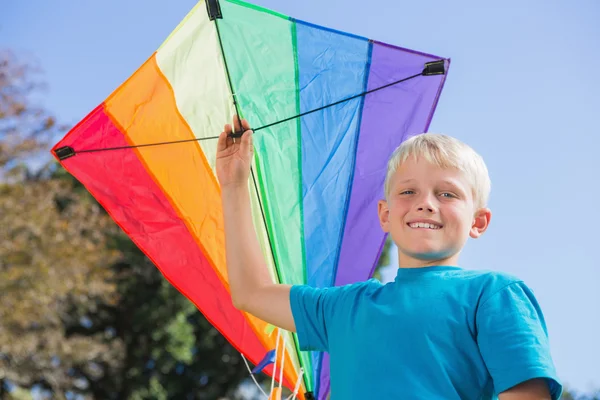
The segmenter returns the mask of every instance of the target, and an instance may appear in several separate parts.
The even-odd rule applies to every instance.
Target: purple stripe
[[[388,160],[394,150],[406,139],[414,135],[426,132],[436,106],[446,75],[421,76],[373,93],[366,96],[364,105],[350,200],[335,282],[336,286],[369,279],[380,254],[386,236],[380,227],[377,212],[377,202],[384,197],[383,188]],[[426,62],[434,61],[441,58],[375,42],[373,46],[371,68],[369,73],[368,90],[411,76],[422,71]],[[329,353],[323,357],[318,396],[319,400],[325,399],[330,388],[329,369],[330,364]]]
[[[421,76],[366,96],[364,106],[350,201],[335,283],[341,285],[368,279],[373,265],[376,263],[380,248],[385,236],[380,227],[377,214],[377,202],[384,197],[383,188],[388,160],[395,148],[411,136],[424,132],[445,74],[437,76]],[[373,48],[371,69],[369,75],[368,90],[373,89],[420,72],[424,68],[424,64],[435,59],[430,57],[401,50],[390,46],[375,44]]]
[[[326,400],[330,390],[330,358],[329,353],[324,353],[321,362],[320,379],[318,396],[318,400]]]

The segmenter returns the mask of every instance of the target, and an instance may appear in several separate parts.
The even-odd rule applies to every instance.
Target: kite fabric
[[[217,136],[238,113],[257,129],[254,136],[255,158],[249,183],[255,227],[274,282],[290,284],[307,284],[319,287],[342,285],[370,278],[386,239],[377,219],[377,201],[382,198],[387,159],[404,139],[427,131],[442,90],[450,60],[410,50],[318,26],[235,0],[208,0],[199,2],[153,55],[139,69],[57,143],[52,152],[65,169],[81,182],[170,282],[195,305],[229,342],[256,366],[277,344],[269,324],[234,308],[228,287],[220,190],[215,171]],[[280,331],[286,337],[283,384],[292,390],[301,376],[301,399],[309,392],[319,399],[325,399],[329,391],[329,360],[327,354],[299,351],[296,334]],[[436,62],[444,67],[441,73],[424,74],[427,64]],[[272,375],[276,364],[266,366],[263,372]]]

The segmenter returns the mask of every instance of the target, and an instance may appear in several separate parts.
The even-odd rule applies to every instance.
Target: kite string
[[[299,391],[302,380],[304,373],[304,369],[302,368],[300,368],[300,372],[298,377],[292,394],[291,394],[285,399],[287,400],[291,400],[296,399],[297,396]]]
[[[260,385],[256,379],[248,362],[244,354],[240,353],[246,367],[251,378],[255,385],[267,400],[272,396],[274,388],[274,378],[276,375],[276,367],[278,356],[277,356],[279,345],[279,336],[280,332],[278,330],[278,337],[276,343],[274,362],[274,367],[271,384],[271,393],[269,396]],[[285,400],[293,400],[297,398],[304,374],[304,368],[300,367],[298,376],[291,394]],[[286,338],[284,335],[281,356],[281,363],[279,371],[279,389],[282,390],[283,380],[283,374],[285,359],[285,353],[287,342]]]
[[[245,357],[241,352],[240,354],[246,366],[250,376],[253,381],[258,389],[260,390],[265,397],[267,400],[269,396],[267,394],[259,384],[256,379]]]
[[[273,369],[272,378],[271,382],[270,395],[272,395],[273,394],[275,379],[277,368],[277,363],[279,347],[279,343],[281,334],[281,332],[279,328],[277,330],[277,334],[275,351]]]

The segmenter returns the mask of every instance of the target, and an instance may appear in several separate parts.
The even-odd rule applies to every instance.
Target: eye
[[[399,193],[400,195],[407,194],[414,194],[414,191],[410,190],[406,190],[402,191]]]
[[[457,196],[452,193],[446,192],[444,192],[440,194],[442,195],[440,196],[445,197],[452,198],[456,198]]]

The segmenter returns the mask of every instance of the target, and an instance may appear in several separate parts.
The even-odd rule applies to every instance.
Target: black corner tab
[[[71,157],[76,155],[74,149],[68,146],[64,146],[55,150],[55,153],[57,157],[61,160]]]
[[[222,19],[222,15],[219,0],[205,0],[208,14],[210,20],[212,21],[216,19]]]
[[[316,398],[314,396],[313,392],[306,392],[305,395],[305,399],[308,400],[316,400]]]
[[[425,67],[423,71],[423,75],[426,76],[437,75],[441,75],[445,74],[445,67],[444,60],[438,60],[440,61],[429,62],[425,64]]]

